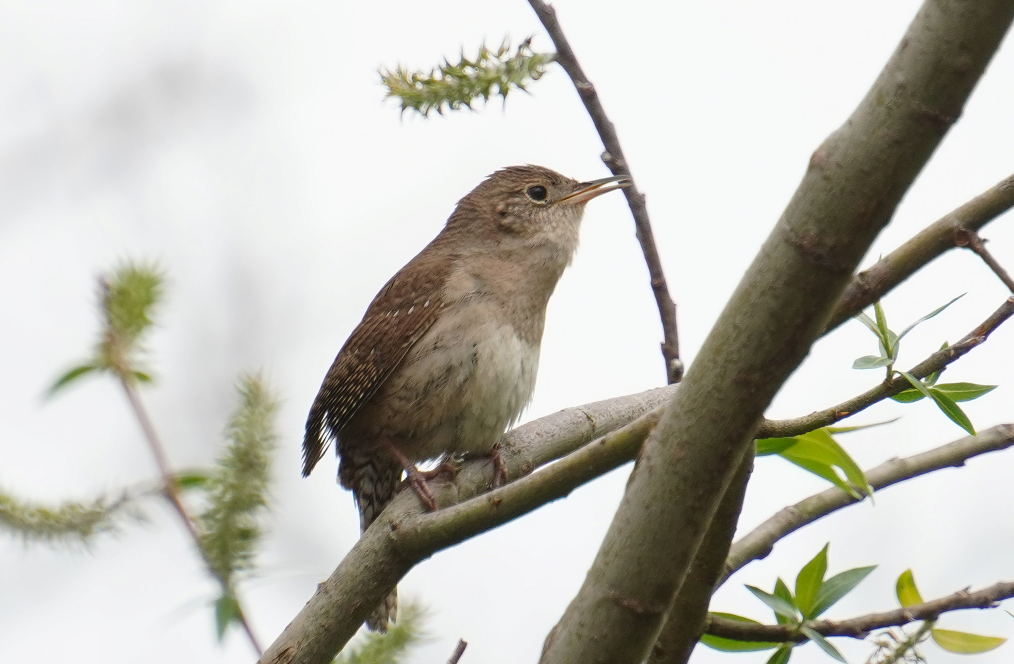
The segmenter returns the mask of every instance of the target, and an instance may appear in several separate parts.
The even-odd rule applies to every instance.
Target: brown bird
[[[580,220],[587,200],[631,183],[625,176],[578,182],[546,168],[528,165],[511,167],[495,172],[460,201],[441,232],[382,288],[335,359],[310,409],[303,444],[303,476],[308,476],[333,438],[339,460],[338,478],[343,487],[352,490],[364,532],[395,495],[404,472],[428,510],[437,507],[415,463],[457,455],[490,455],[503,431],[517,420],[533,393],[548,300],[578,246]],[[384,632],[396,612],[396,589],[366,622],[371,629]]]

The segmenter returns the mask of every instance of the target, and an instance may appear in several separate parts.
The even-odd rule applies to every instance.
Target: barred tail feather
[[[350,452],[342,455],[339,470],[339,481],[343,487],[351,489],[360,514],[361,531],[365,532],[390,501],[394,498],[402,473],[402,468],[382,453],[376,454]],[[395,620],[397,611],[397,590],[395,589],[374,611],[366,621],[368,628],[374,631],[385,632],[390,621]]]

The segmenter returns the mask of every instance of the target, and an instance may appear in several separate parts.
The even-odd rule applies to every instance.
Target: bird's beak
[[[557,201],[558,203],[567,202],[573,205],[584,203],[600,195],[616,189],[623,188],[631,185],[632,181],[629,176],[614,176],[580,183],[575,191],[562,198]]]

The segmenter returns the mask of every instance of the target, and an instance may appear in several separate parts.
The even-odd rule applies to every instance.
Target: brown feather
[[[395,275],[376,296],[361,321],[337,355],[311,407],[306,426],[303,444],[303,477],[307,476],[322,457],[331,439],[340,445],[339,432],[380,388],[413,346],[433,324],[446,303],[441,300],[444,283],[454,257],[441,250],[441,243],[435,240]]]

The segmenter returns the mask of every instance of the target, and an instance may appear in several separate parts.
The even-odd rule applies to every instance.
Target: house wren
[[[303,476],[308,476],[333,438],[339,460],[338,476],[341,486],[352,490],[364,532],[395,495],[403,470],[428,509],[437,507],[415,463],[460,454],[490,454],[503,431],[517,420],[533,393],[548,300],[578,246],[580,222],[586,202],[603,193],[631,184],[626,177],[612,177],[580,183],[545,168],[530,165],[510,167],[496,172],[460,200],[442,231],[383,287],[335,359],[310,409],[303,444]],[[371,630],[385,631],[396,610],[396,590],[366,621]]]

